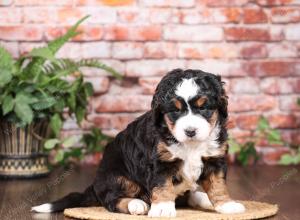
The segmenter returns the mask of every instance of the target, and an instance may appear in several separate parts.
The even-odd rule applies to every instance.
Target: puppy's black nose
[[[191,129],[186,129],[185,132],[186,136],[191,137],[195,136],[196,134],[196,129],[189,128]]]

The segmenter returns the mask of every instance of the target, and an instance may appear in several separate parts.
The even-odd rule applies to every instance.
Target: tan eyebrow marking
[[[174,99],[174,103],[177,109],[181,110],[182,108],[182,104],[178,99]]]
[[[207,100],[207,97],[200,97],[200,98],[196,100],[195,104],[197,107],[201,107]]]

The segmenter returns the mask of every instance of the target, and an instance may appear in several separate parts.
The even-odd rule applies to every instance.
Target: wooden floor
[[[36,205],[54,200],[72,191],[81,191],[92,182],[95,173],[96,167],[83,167],[66,170],[58,169],[51,173],[48,177],[32,180],[18,180],[10,181],[0,180],[0,220],[11,220],[15,219],[19,220],[34,219],[48,220],[49,219],[68,219],[63,217],[62,213],[48,214],[36,214],[30,212],[30,206]],[[238,167],[229,167],[228,180],[229,190],[233,198],[245,200],[255,200],[280,204],[280,211],[278,215],[268,219],[277,220],[296,220],[300,219],[300,167],[255,166],[246,168]]]

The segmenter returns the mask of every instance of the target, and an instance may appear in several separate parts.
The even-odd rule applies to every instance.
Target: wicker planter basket
[[[31,124],[22,129],[17,127],[13,124],[7,122],[0,119],[0,178],[29,178],[33,177],[44,176],[49,173],[48,164],[48,159],[47,154],[44,153],[43,148],[44,140],[42,139],[49,137],[50,132],[49,125],[48,121],[42,121]]]

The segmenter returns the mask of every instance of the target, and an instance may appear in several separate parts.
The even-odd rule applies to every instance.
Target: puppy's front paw
[[[240,203],[234,201],[230,201],[225,203],[224,203],[221,205],[216,206],[215,210],[220,213],[227,214],[238,213],[242,213],[246,211],[244,210],[246,210],[244,205]]]
[[[148,217],[176,217],[176,215],[175,202],[171,201],[166,202],[152,203],[151,206],[150,210],[148,213]]]
[[[131,200],[128,204],[128,209],[130,213],[130,214],[135,215],[141,215],[146,214],[149,208],[147,204],[143,201],[139,199],[135,199]]]

